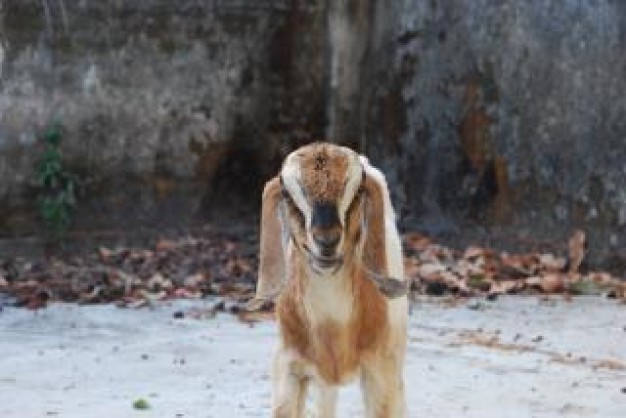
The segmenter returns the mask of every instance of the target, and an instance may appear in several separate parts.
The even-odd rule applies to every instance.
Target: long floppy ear
[[[280,182],[280,178],[276,176],[266,183],[263,193],[262,200],[260,237],[260,257],[258,278],[255,298],[248,305],[249,309],[261,308],[261,305],[274,299],[280,293],[285,282],[286,269],[285,256],[282,239],[283,235],[280,211],[282,196],[282,186]]]
[[[386,185],[383,179],[376,178],[383,175],[371,167],[364,167],[364,177],[362,186],[365,194],[364,209],[364,223],[365,233],[363,251],[363,260],[367,268],[379,275],[388,276],[385,238],[385,212],[384,195],[387,191]]]

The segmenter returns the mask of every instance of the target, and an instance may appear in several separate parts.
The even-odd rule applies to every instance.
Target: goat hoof
[[[267,299],[255,297],[246,303],[241,306],[242,311],[250,312],[263,311],[271,311],[274,306],[274,301]]]

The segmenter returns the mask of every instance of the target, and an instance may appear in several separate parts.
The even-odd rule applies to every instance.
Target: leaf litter
[[[13,305],[33,309],[41,308],[54,301],[70,302],[84,304],[114,303],[121,307],[138,308],[149,306],[159,301],[215,297],[219,299],[209,310],[184,312],[181,317],[210,318],[221,312],[234,313],[241,321],[252,324],[272,317],[273,303],[266,303],[251,310],[241,308],[254,297],[257,275],[258,259],[254,241],[218,236],[209,238],[186,237],[176,240],[158,239],[151,248],[101,247],[91,255],[63,260],[55,258],[34,261],[19,258],[0,260],[0,294],[8,295]],[[502,294],[561,294],[567,297],[583,294],[604,295],[626,302],[626,281],[603,271],[582,271],[581,266],[585,252],[585,233],[577,229],[568,241],[568,255],[534,252],[513,254],[479,246],[470,246],[461,251],[438,244],[429,237],[418,233],[408,233],[403,236],[405,251],[405,274],[411,285],[411,293],[459,298],[486,297],[491,300]]]
[[[537,252],[512,254],[472,245],[463,251],[455,251],[432,242],[420,234],[412,233],[403,238],[408,251],[405,260],[405,273],[410,280],[414,291],[439,296],[445,294],[457,295],[461,297],[484,296],[496,297],[502,294],[561,294],[566,296],[579,295],[602,295],[626,301],[626,283],[623,279],[602,271],[581,271],[581,265],[584,257],[586,241],[584,231],[576,230],[568,241],[568,254],[560,256],[555,254]]]

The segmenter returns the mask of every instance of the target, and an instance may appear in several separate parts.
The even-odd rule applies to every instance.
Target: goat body
[[[261,236],[261,257],[258,292],[279,293],[276,309],[281,339],[274,361],[273,376],[273,413],[275,417],[303,417],[307,388],[313,383],[318,389],[317,409],[319,418],[334,418],[337,387],[358,376],[361,382],[367,417],[402,417],[406,415],[403,382],[403,367],[406,348],[407,297],[403,296],[391,299],[384,295],[370,278],[372,274],[404,280],[401,245],[384,176],[363,157],[346,148],[324,143],[316,143],[297,150],[286,159],[280,176],[269,181],[264,191]]]

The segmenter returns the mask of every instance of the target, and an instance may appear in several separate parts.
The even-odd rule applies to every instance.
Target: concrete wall
[[[369,17],[367,26],[350,19],[348,10],[342,22],[352,30],[347,42],[369,39],[361,57],[359,97],[344,108],[353,110],[337,125],[359,128],[359,146],[382,165],[395,188],[395,195],[407,223],[444,235],[463,235],[481,230],[522,243],[562,240],[577,226],[589,231],[594,254],[620,254],[623,261],[626,239],[626,95],[626,3],[618,1],[487,1],[409,1],[383,2],[360,3]]]
[[[2,79],[0,99],[0,233],[29,233],[37,228],[33,206],[35,167],[42,150],[39,138],[48,125],[58,121],[62,125],[63,151],[67,166],[85,180],[77,217],[80,225],[87,227],[104,227],[115,222],[152,223],[167,217],[181,218],[181,222],[205,214],[213,202],[253,194],[279,162],[281,149],[322,134],[324,107],[324,75],[323,60],[325,13],[319,6],[279,1],[122,1],[2,0],[0,38]]]
[[[257,205],[258,189],[291,148],[313,139],[326,138],[351,145],[369,154],[388,173],[404,223],[445,235],[481,231],[538,241],[563,239],[574,226],[590,230],[594,247],[602,254],[619,254],[626,245],[626,75],[626,6],[622,1],[411,0],[262,1],[240,0],[118,1],[2,0],[0,12],[0,233],[7,235],[35,232],[33,165],[41,148],[36,138],[54,119],[62,122],[67,163],[87,180],[77,217],[78,226],[90,227],[132,220],[148,224],[171,218],[184,220],[203,216],[224,199]]]

